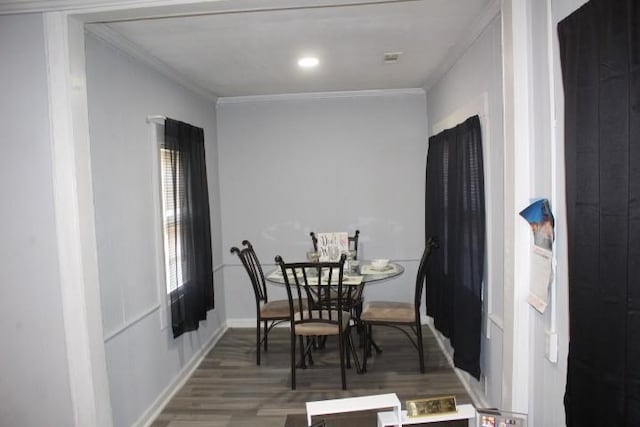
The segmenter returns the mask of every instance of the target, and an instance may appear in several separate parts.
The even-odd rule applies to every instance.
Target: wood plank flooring
[[[326,349],[314,351],[314,365],[306,369],[297,369],[297,391],[290,390],[289,332],[287,328],[277,328],[269,335],[269,352],[263,355],[261,367],[255,364],[255,329],[229,329],[207,356],[184,386],[172,399],[153,423],[151,427],[227,427],[284,426],[287,414],[305,413],[305,401],[395,392],[403,402],[410,398],[449,395],[455,395],[459,404],[471,403],[469,396],[441,352],[428,326],[423,328],[425,351],[426,374],[420,375],[418,365],[417,352],[404,335],[392,329],[377,327],[374,332],[376,340],[384,352],[368,360],[368,372],[360,375],[353,368],[347,371],[347,391],[341,390],[339,360],[337,355],[335,339],[329,339]]]

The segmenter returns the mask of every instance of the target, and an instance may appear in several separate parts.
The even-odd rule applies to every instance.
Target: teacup
[[[371,263],[372,267],[377,270],[381,270],[387,267],[389,262],[389,260],[387,259],[373,259]]]

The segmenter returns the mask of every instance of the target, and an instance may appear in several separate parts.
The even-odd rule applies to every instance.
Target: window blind
[[[182,215],[185,205],[185,180],[181,154],[177,151],[162,147],[160,151],[162,198],[163,233],[164,239],[166,289],[167,293],[171,293],[183,284],[185,280],[184,273],[184,264],[183,249],[181,239]]]

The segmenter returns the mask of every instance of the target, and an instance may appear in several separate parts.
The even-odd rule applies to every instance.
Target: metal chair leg
[[[345,353],[346,347],[344,342],[344,338],[343,334],[339,334],[338,338],[340,361],[341,377],[342,385],[342,389],[345,390],[347,389],[346,382],[345,359]]]
[[[268,335],[269,331],[268,327],[268,323],[265,319],[264,324],[264,351],[267,352],[268,348]]]
[[[303,369],[306,369],[306,350],[304,340],[304,338],[301,334],[299,337],[300,352],[301,366],[299,366]]]
[[[257,320],[256,333],[256,364],[260,366],[261,360],[261,324],[259,316]]]
[[[367,368],[368,350],[369,352],[368,343],[368,326],[367,324],[363,322],[362,325],[362,338],[363,346],[362,344],[363,352],[363,358],[361,372],[363,373],[367,372]]]
[[[418,344],[418,351],[419,357],[420,371],[421,373],[425,373],[424,355],[423,343],[422,334],[422,328],[418,321],[416,327],[418,328],[416,328]]]
[[[290,348],[291,356],[291,389],[294,390],[296,389],[296,359],[295,355],[296,351],[296,336],[291,331],[291,350]]]

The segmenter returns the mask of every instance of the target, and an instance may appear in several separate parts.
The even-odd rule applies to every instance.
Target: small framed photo
[[[444,396],[440,397],[436,397],[426,398],[407,400],[406,403],[407,417],[420,417],[428,415],[451,413],[457,412],[455,396]]]

